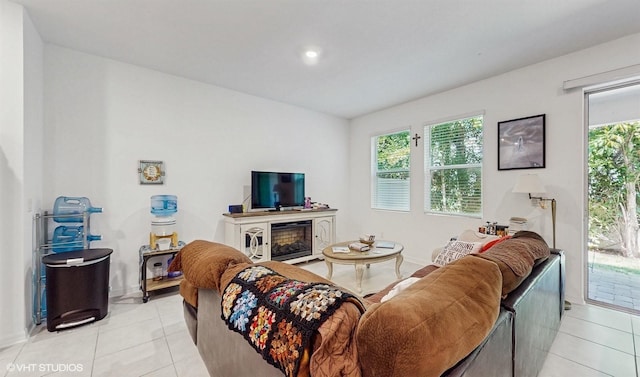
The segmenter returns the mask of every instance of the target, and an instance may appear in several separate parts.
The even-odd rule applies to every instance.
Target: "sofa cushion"
[[[548,246],[540,236],[533,232],[527,232],[517,236],[518,232],[513,237],[495,245],[485,252],[481,254],[475,254],[474,256],[489,260],[497,264],[500,269],[502,276],[502,295],[504,297],[520,285],[530,274],[534,265],[548,258],[550,251]]]
[[[420,280],[420,278],[414,277],[410,277],[408,278],[403,280],[399,282],[386,294],[381,298],[380,302],[384,302],[396,296],[401,292],[416,282]]]
[[[540,252],[534,259],[534,267],[538,265],[548,259],[550,255],[550,249],[548,253],[545,249],[548,249],[548,245],[542,236],[534,232],[530,231],[518,231],[511,237],[516,238],[529,238],[536,239],[542,242],[538,244]]]
[[[433,263],[439,266],[443,266],[461,258],[471,253],[476,253],[480,251],[483,245],[479,242],[470,242],[457,240],[449,241],[442,251],[437,256]]]
[[[221,286],[220,279],[225,270],[231,266],[239,264],[253,263],[247,256],[236,249],[226,245],[202,240],[196,240],[186,245],[179,251],[167,270],[170,271],[182,271],[185,279],[195,288],[206,288],[220,290]]]
[[[183,279],[180,281],[179,290],[180,294],[184,299],[185,303],[186,302],[195,308],[197,308],[198,304],[197,297],[198,299],[198,292],[197,288],[192,285],[187,279]]]
[[[490,332],[499,314],[502,277],[496,263],[468,256],[437,269],[404,290],[391,300],[370,306],[361,319],[356,334],[356,339],[364,376],[421,376],[425,377],[439,376],[476,348]]]
[[[382,298],[388,294],[395,286],[397,284],[403,280],[399,280],[390,284],[382,290],[374,294],[367,296],[363,299],[365,305],[369,306],[375,303],[381,302]],[[420,278],[424,277],[441,267],[431,264],[421,268],[413,273],[410,277],[415,277]]]
[[[504,241],[511,238],[511,236],[505,236],[493,240],[486,243],[482,246],[481,253],[486,251],[496,244],[500,242]]]

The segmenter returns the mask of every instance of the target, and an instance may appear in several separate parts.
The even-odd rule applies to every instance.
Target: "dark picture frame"
[[[498,122],[498,170],[528,169],[545,168],[545,132],[546,114],[541,114],[533,116]]]

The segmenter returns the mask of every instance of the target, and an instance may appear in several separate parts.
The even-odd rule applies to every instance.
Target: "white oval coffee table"
[[[383,242],[393,243],[393,248],[377,248],[375,244],[382,241],[377,241],[370,250],[364,252],[351,250],[347,252],[334,252],[333,247],[346,247],[350,244],[358,241],[348,241],[331,245],[322,250],[323,255],[328,268],[327,280],[330,280],[333,274],[333,263],[340,264],[351,265],[355,265],[357,288],[358,292],[362,292],[361,284],[365,265],[367,268],[371,264],[378,263],[396,258],[395,272],[398,279],[402,277],[400,273],[400,267],[403,261],[403,257],[401,254],[403,250],[403,245],[397,242],[387,241]]]

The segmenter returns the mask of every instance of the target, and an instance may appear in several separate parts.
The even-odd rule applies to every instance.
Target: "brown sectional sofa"
[[[559,327],[564,305],[564,256],[561,250],[553,250],[548,258],[537,261],[531,272],[513,292],[501,298],[503,284],[501,269],[491,259],[468,256],[440,268],[429,266],[415,273],[421,279],[389,301],[378,303],[380,296],[363,300],[367,307],[361,318],[345,322],[341,325],[349,327],[351,341],[346,352],[335,352],[328,352],[321,344],[332,339],[314,340],[310,361],[300,371],[299,376],[343,375],[348,376],[514,376],[537,376]],[[223,245],[201,241],[186,246],[174,262],[173,268],[182,269],[186,276],[180,289],[184,298],[184,316],[192,338],[212,376],[283,376],[282,372],[265,362],[241,335],[229,330],[221,318],[221,290],[230,279],[230,274],[250,262],[238,251]],[[268,266],[299,280],[325,282],[323,278],[294,266],[280,266],[279,262],[267,262]],[[356,316],[357,310],[347,305]],[[197,252],[189,254],[195,248]]]

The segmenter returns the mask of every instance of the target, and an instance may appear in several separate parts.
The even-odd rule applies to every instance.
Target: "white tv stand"
[[[272,260],[271,230],[274,224],[277,228],[285,223],[293,223],[311,221],[311,254],[282,261],[289,263],[297,263],[319,258],[322,258],[322,250],[335,242],[335,219],[337,209],[322,209],[320,210],[300,210],[265,212],[231,213],[223,213],[225,224],[225,244],[244,252],[255,262]]]

